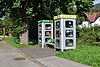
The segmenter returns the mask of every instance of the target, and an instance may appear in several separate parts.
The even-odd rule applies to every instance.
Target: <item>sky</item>
[[[94,3],[95,4],[100,3],[100,0],[95,0]]]

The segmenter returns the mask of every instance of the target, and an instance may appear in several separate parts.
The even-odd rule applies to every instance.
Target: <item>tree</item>
[[[79,0],[1,0],[0,3],[3,2],[5,5],[5,7],[3,7],[3,4],[0,12],[2,12],[2,10],[5,10],[3,15],[3,13],[0,14],[3,16],[5,15],[11,18],[14,23],[15,29],[12,29],[13,34],[16,30],[16,33],[18,30],[18,34],[23,32],[24,34],[25,32],[26,37],[24,37],[21,39],[27,40],[26,43],[27,45],[28,43],[28,31],[29,29],[32,24],[36,25],[38,20],[43,19],[53,19],[53,16],[56,15],[63,13],[64,14],[78,14],[78,16],[82,16],[84,12],[89,12],[91,10],[92,4],[93,3],[92,0],[83,0],[85,1]]]
[[[75,4],[75,2],[71,2],[73,3],[69,3],[67,8],[68,12],[68,13],[72,14],[76,14],[77,10],[77,8]]]
[[[6,3],[2,1],[0,1],[0,18],[2,18],[5,14],[5,9]]]
[[[78,16],[83,16],[85,12],[92,12],[93,2],[95,0],[82,0],[78,1],[76,0],[77,12],[76,14],[80,15]]]
[[[32,18],[37,14],[36,11],[37,13],[37,8],[39,4],[41,1],[42,0],[36,0],[38,1],[34,0],[11,0],[13,1],[7,0],[3,0],[1,1],[6,3],[6,16],[8,16],[12,19],[14,19],[11,21],[14,21],[16,25],[15,24],[16,27],[15,28],[19,29],[17,28],[22,27],[19,25],[23,24],[22,28],[23,26],[24,28],[22,29],[25,29],[19,32],[19,33],[24,32],[26,37],[22,38],[23,39],[27,42],[25,43],[28,44],[28,32],[29,26],[28,25],[30,21],[31,19],[32,21]],[[21,23],[18,23],[19,22]]]

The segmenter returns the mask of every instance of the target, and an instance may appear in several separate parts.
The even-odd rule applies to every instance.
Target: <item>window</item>
[[[56,47],[60,47],[60,40],[57,39],[56,42]]]
[[[65,21],[65,27],[68,28],[72,28],[73,26],[73,21]]]
[[[56,28],[60,28],[60,22],[58,20],[56,23]]]
[[[72,39],[68,39],[65,41],[66,47],[72,47],[73,45],[73,40]]]
[[[46,24],[45,27],[46,30],[50,30],[51,28],[51,24]]]
[[[41,29],[41,24],[39,24],[39,29]]]
[[[73,35],[73,30],[66,30],[65,32],[65,36],[68,37],[72,37]]]
[[[51,36],[51,31],[46,31],[45,34],[45,36]]]
[[[49,42],[51,39],[52,38],[45,38],[45,42]]]
[[[61,34],[59,30],[57,30],[56,33],[56,37],[60,37]]]

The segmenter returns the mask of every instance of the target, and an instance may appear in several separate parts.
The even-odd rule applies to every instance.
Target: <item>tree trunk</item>
[[[24,31],[26,32],[20,34],[20,44],[28,45],[28,30]]]
[[[28,45],[29,40],[29,36],[27,35],[29,35],[29,31],[28,28],[29,30],[28,26],[29,28],[28,23],[29,23],[28,19],[25,19],[24,22],[25,31],[24,32],[20,34],[20,44]]]
[[[9,38],[12,38],[13,37],[11,33],[11,29],[9,29],[9,36],[8,34]]]
[[[9,33],[9,38],[12,38],[13,37],[11,33]]]

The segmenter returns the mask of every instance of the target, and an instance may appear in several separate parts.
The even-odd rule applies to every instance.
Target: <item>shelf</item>
[[[45,31],[45,36],[51,36],[51,31]]]
[[[44,30],[47,31],[53,31],[51,30]]]
[[[58,39],[56,39],[56,47],[60,47],[60,40]]]
[[[60,28],[60,21],[57,21],[56,24],[56,29]]]
[[[45,38],[51,38],[53,36],[45,36]]]
[[[56,49],[62,49],[59,47],[55,46]]]
[[[42,30],[38,30],[38,32],[42,32]]]
[[[45,42],[50,42],[51,40],[51,38],[45,38]]]
[[[57,38],[55,39],[60,39],[60,36],[59,38],[55,37]]]
[[[42,34],[38,34],[38,36],[42,36]]]
[[[37,42],[41,43],[43,41],[40,40]]]
[[[56,30],[56,37],[59,38],[61,34],[59,30]]]
[[[38,38],[38,40],[41,40],[41,38]]]
[[[43,28],[38,28],[38,30],[41,30]]]
[[[39,27],[42,27],[42,24],[38,24]]]
[[[45,30],[51,30],[51,24],[45,24]]]
[[[74,30],[74,28],[65,28],[65,30]]]
[[[68,28],[73,28],[73,21],[65,21],[65,27]]]
[[[73,37],[73,30],[66,30],[65,32],[65,36],[68,37]]]
[[[73,39],[66,39],[65,42],[66,45],[64,46],[68,47],[72,47],[73,45]]]
[[[42,29],[42,25],[40,24],[38,24],[38,29],[41,30]]]
[[[43,36],[39,35],[37,36],[40,38]]]
[[[40,41],[42,38],[39,38]]]
[[[38,38],[43,38],[40,36],[38,36]]]
[[[38,35],[42,34],[41,35],[43,34],[38,32]]]
[[[54,29],[57,30],[61,30],[59,27],[58,29]]]
[[[49,23],[45,22],[45,23],[38,24],[38,42],[40,40],[42,46],[43,48],[44,44],[49,43],[49,40],[50,42],[52,37],[53,39],[53,23]]]
[[[42,44],[40,42],[37,44]]]
[[[38,28],[40,30],[43,28]]]
[[[42,43],[42,41],[39,41],[39,43]]]
[[[75,37],[67,37],[64,39],[73,39]]]
[[[42,37],[42,35],[38,35],[38,37]]]

